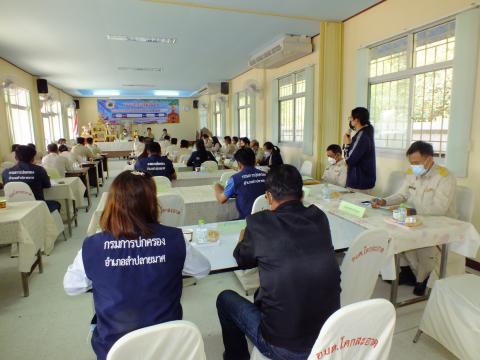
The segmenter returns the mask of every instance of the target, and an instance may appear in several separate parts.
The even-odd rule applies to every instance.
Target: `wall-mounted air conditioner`
[[[268,69],[272,68],[276,68],[298,59],[313,52],[311,37],[302,35],[286,35],[273,43],[250,58],[249,63],[249,67],[260,68],[264,68]]]
[[[221,83],[219,82],[217,83],[208,83],[200,88],[196,92],[192,94],[192,97],[200,97],[204,95],[212,95],[219,94],[221,90]]]

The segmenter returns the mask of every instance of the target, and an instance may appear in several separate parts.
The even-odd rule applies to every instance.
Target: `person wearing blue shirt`
[[[207,161],[213,161],[217,162],[217,161],[214,156],[211,152],[206,150],[205,143],[202,139],[198,139],[196,142],[196,149],[191,155],[188,161],[187,162],[187,166],[192,167],[192,170],[195,170],[195,168],[201,167],[201,164]]]
[[[253,204],[257,197],[265,194],[265,185],[266,173],[255,168],[255,154],[251,148],[241,148],[235,153],[234,157],[237,162],[239,167],[239,171],[229,179],[225,187],[219,184],[215,184],[215,192],[217,200],[222,204],[228,201],[229,198],[236,196],[236,205],[241,220],[251,213]]]
[[[69,266],[64,278],[64,290],[69,295],[78,295],[92,289],[97,323],[92,335],[92,346],[99,360],[104,360],[113,344],[125,334],[138,329],[170,321],[182,319],[182,307],[180,301],[182,293],[182,274],[200,278],[206,276],[211,268],[208,260],[185,240],[181,229],[163,225],[158,222],[159,210],[156,194],[155,184],[150,174],[133,171],[125,171],[116,177],[111,186],[105,207],[100,220],[101,232],[86,238],[73,263]]]
[[[35,148],[30,146],[18,145],[15,150],[15,155],[17,162],[15,166],[5,169],[2,174],[2,179],[4,184],[11,182],[24,182],[31,188],[36,200],[45,201],[50,211],[60,210],[60,203],[53,200],[45,200],[43,190],[45,188],[50,188],[51,184],[50,179],[46,171],[43,167],[34,164],[36,152]]]
[[[366,193],[370,193],[375,186],[376,180],[376,163],[375,152],[374,129],[371,124],[369,118],[369,112],[366,108],[358,107],[351,111],[350,122],[349,124],[350,130],[345,134],[343,139],[345,152],[345,158],[347,165],[347,174],[346,187],[358,191]],[[352,138],[350,131],[356,131]]]
[[[146,144],[146,150],[148,153],[148,157],[139,159],[134,166],[135,170],[140,171],[147,172],[153,176],[162,176],[166,177],[171,180],[176,180],[176,173],[172,162],[165,156],[161,156],[161,148],[158,142],[151,142]]]

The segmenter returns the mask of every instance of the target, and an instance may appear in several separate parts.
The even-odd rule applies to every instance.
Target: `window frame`
[[[62,105],[60,101],[52,99],[41,101],[40,112],[40,116],[44,132],[44,136],[45,146],[52,142],[55,143],[57,142],[59,138],[64,138],[64,132],[62,110]],[[45,122],[46,120],[49,129],[49,133],[55,138],[52,139],[47,139],[47,134],[45,130]],[[58,117],[58,124],[54,123],[56,117]],[[55,106],[57,108],[58,112],[53,111]],[[60,131],[56,134],[56,130]],[[43,108],[45,105],[45,111]]]
[[[409,80],[408,91],[408,121],[406,139],[406,148],[402,149],[398,148],[393,148],[386,146],[376,146],[377,154],[386,155],[398,155],[403,157],[405,152],[412,142],[413,135],[412,132],[414,114],[413,114],[415,91],[415,76],[443,70],[453,69],[455,54],[453,59],[431,64],[415,67],[415,48],[414,44],[415,34],[422,32],[422,31],[455,21],[455,18],[450,17],[407,32],[380,42],[374,44],[368,47],[369,51],[373,48],[406,37],[407,39],[407,69],[374,77],[370,77],[370,64],[371,60],[370,53],[368,58],[367,105],[370,112],[371,110],[371,86],[383,83],[408,79]],[[443,161],[446,158],[447,150],[440,149],[440,153],[435,152],[434,157]]]
[[[221,101],[215,100],[213,104],[212,120],[213,122],[214,135],[218,137],[222,137],[225,131],[223,128],[224,111],[223,113],[224,104]],[[218,111],[217,108],[217,104],[218,106]]]
[[[277,121],[278,131],[278,143],[284,145],[291,147],[302,147],[305,140],[305,132],[304,134],[307,109],[307,99],[306,68],[303,68],[277,78],[278,94],[277,104],[278,108],[278,117]],[[292,100],[293,106],[293,126],[292,130],[293,134],[293,141],[288,141],[282,140],[282,129],[281,122],[282,124],[281,111],[281,102]],[[297,140],[296,131],[296,114],[297,100],[302,98],[304,99],[304,105],[302,136],[302,140]],[[292,85],[292,94],[285,96],[280,96],[280,84],[282,79],[289,78],[287,77],[292,77],[293,80]],[[304,91],[300,93],[297,93],[297,85],[296,76],[302,72],[304,77],[305,82]]]
[[[237,123],[238,134],[235,134],[241,137],[246,137],[250,139],[252,138],[252,129],[253,123],[252,119],[253,113],[253,106],[254,96],[246,88],[244,90],[237,92],[236,101]],[[246,122],[246,133],[244,134],[241,133],[241,112],[245,110]],[[241,95],[245,97],[245,101],[244,105],[240,105],[240,99]]]
[[[3,96],[5,104],[6,115],[7,125],[9,129],[9,136],[12,143],[25,144],[30,142],[35,144],[35,130],[33,120],[31,94],[30,90],[19,86],[11,86],[3,90]],[[18,135],[15,135],[15,129],[12,109],[26,112],[29,122],[28,126],[30,134],[30,141],[26,142],[17,138]],[[9,92],[10,90],[21,91],[26,93],[27,106],[12,103],[11,96]]]

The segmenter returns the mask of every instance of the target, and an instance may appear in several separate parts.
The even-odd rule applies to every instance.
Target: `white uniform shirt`
[[[91,151],[94,156],[95,157],[99,157],[99,156],[102,152],[102,151],[98,145],[94,144],[93,145],[87,144],[86,147]]]
[[[68,160],[72,162],[72,165],[74,162],[78,162],[79,159],[75,157],[76,156],[69,151],[64,151],[60,153],[60,156],[63,157],[67,158]]]
[[[56,153],[49,153],[42,158],[42,166],[45,168],[52,168],[56,169],[61,177],[65,177],[65,172],[73,170],[73,165],[71,161],[65,157],[61,156]]]
[[[145,148],[145,143],[141,143],[143,142],[136,141],[134,144],[134,156],[136,157],[140,156],[143,152]]]
[[[423,215],[446,216],[456,218],[456,205],[455,201],[456,187],[456,177],[444,167],[435,164],[427,173],[422,176],[418,177],[414,175],[411,169],[407,170],[407,175],[403,185],[399,192],[386,198],[387,205],[397,205],[404,203],[415,208],[419,215]]]
[[[84,267],[82,255],[82,250],[80,249],[75,258],[73,263],[69,266],[65,275],[63,283],[65,291],[68,295],[78,295],[84,293],[92,288],[92,284],[91,280],[87,278]],[[186,245],[186,256],[183,269],[182,274],[186,276],[193,276],[198,279],[204,277],[209,274],[211,267],[209,260],[197,250],[187,241],[185,241]]]
[[[346,161],[343,159],[332,165],[327,166],[323,174],[322,178],[325,182],[343,187],[345,187],[346,183],[347,175],[347,166]]]
[[[176,157],[174,161],[172,160],[174,162],[180,162],[180,158],[185,155],[187,157],[187,156],[190,157],[192,153],[192,149],[188,148],[180,148],[177,153]],[[185,163],[188,159],[188,157],[186,161],[185,159]]]
[[[93,154],[90,149],[89,150],[86,146],[80,144],[74,145],[71,150],[71,152],[77,160],[78,159],[82,159],[82,161],[84,157],[88,159],[88,158],[92,158],[94,157]]]
[[[237,148],[236,146],[232,144],[228,144],[223,147],[222,148],[223,153],[226,158],[233,158],[233,156],[237,150]]]

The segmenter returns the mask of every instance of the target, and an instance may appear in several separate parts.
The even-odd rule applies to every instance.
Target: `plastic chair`
[[[56,168],[53,168],[45,167],[47,174],[50,178],[51,179],[60,179],[61,177],[60,173],[59,172]]]
[[[389,196],[394,194],[399,191],[405,180],[406,176],[406,175],[405,171],[394,171],[390,173],[387,185],[385,192],[386,196]]]
[[[236,172],[234,171],[228,171],[230,172],[225,172],[221,175],[219,183],[220,182],[223,186],[227,186],[226,185],[228,181]]]
[[[352,303],[369,299],[373,292],[378,279],[378,276],[387,258],[388,241],[389,237],[388,233],[384,230],[368,230],[363,232],[354,239],[345,256],[341,266],[341,285],[342,289],[341,296],[341,302],[342,306],[348,305]]]
[[[159,220],[161,224],[175,227],[184,225],[185,214],[186,210],[184,200],[180,195],[176,194],[158,194],[157,197],[160,209],[160,216]]]
[[[458,216],[458,219],[467,222],[471,222],[473,214],[474,209],[475,199],[474,192],[470,188],[463,186],[456,186],[456,208]]]
[[[478,359],[480,351],[480,329],[478,325],[480,322],[480,290],[480,277],[472,274],[466,274],[447,278],[436,281],[426,306],[424,312],[417,334],[414,339],[414,344],[418,341],[420,336],[423,332],[430,336],[440,343],[456,356],[460,359],[469,360]]]
[[[206,161],[201,164],[201,168],[208,172],[214,172],[218,170],[218,166],[217,162],[210,160],[211,161]]]
[[[12,202],[36,201],[35,197],[29,185],[23,182],[10,182],[5,185],[4,190],[7,201]],[[50,213],[53,219],[57,229],[57,237],[60,233],[64,233],[63,234],[65,242],[67,239],[65,232],[65,227],[59,211],[55,210],[54,212]]]
[[[168,359],[197,360],[206,360],[203,340],[200,331],[193,323],[182,320],[178,321],[173,321],[136,330],[125,335],[118,340],[111,348],[107,356],[107,360],[125,360],[140,359],[145,360]]]
[[[301,175],[308,176],[312,176],[312,171],[313,165],[311,161],[307,160],[305,160],[302,165],[300,171]]]
[[[384,299],[371,299],[349,305],[341,308],[331,315],[324,324],[307,360],[335,360],[354,359],[387,360],[390,352],[396,319],[396,313],[392,304]],[[249,360],[269,360],[255,347]]]
[[[157,193],[170,189],[172,186],[171,182],[167,177],[163,176],[154,176],[153,179],[156,185],[157,191]]]
[[[251,268],[253,269],[241,270],[235,270],[234,273],[248,297],[250,290],[256,290],[260,285],[259,275],[258,268]],[[255,201],[252,207],[252,214],[265,210],[269,209],[268,203],[264,195],[260,195]]]

